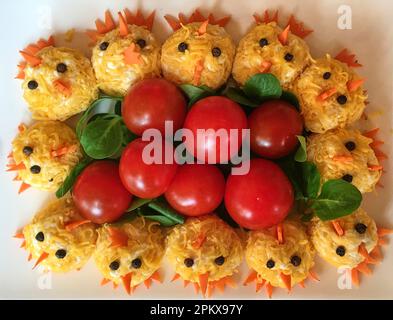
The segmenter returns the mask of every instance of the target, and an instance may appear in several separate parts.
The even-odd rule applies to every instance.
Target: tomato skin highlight
[[[292,207],[294,200],[293,188],[289,180],[279,166],[271,161],[263,159],[252,159],[250,162],[250,171],[245,175],[230,175],[227,180],[224,200],[226,208],[233,219],[241,226],[248,229],[255,230],[263,229],[271,227],[283,221]]]
[[[183,214],[189,216],[199,216],[213,212],[220,204],[223,200],[225,188],[225,178],[221,171],[216,166],[205,164],[186,164],[179,167],[175,177],[168,189],[165,193],[165,197],[168,202],[174,209]]]
[[[145,130],[153,128],[158,129],[163,135],[165,130],[165,121],[172,121],[174,132],[182,127],[187,111],[186,101],[180,90],[172,83],[164,79],[157,78],[143,80],[131,87],[128,93],[125,97],[122,108],[122,115],[125,123],[128,129],[135,134],[141,136]]]
[[[123,151],[120,161],[119,171],[121,180],[128,191],[137,197],[146,199],[155,198],[163,194],[168,188],[176,173],[178,166],[174,159],[174,152],[171,156],[173,160],[171,165],[164,163],[166,153],[165,149],[169,147],[170,143],[164,140],[159,146],[162,151],[163,159],[161,164],[156,163],[148,164],[144,162],[142,156],[144,148],[150,143],[139,138],[131,142]]]
[[[104,160],[94,162],[84,169],[82,173],[78,176],[73,188],[72,195],[75,205],[83,217],[95,223],[101,224],[115,221],[122,216],[129,207],[132,201],[132,196],[124,187],[120,179],[118,166],[116,162]]]
[[[302,135],[303,127],[303,121],[301,116],[297,110],[291,105],[285,101],[281,100],[272,100],[263,103],[249,115],[248,120],[250,131],[250,140],[251,150],[260,156],[272,159],[277,159],[286,156],[296,149],[298,142],[297,135]]]
[[[183,128],[191,130],[193,134],[193,143],[187,139],[184,142],[187,149],[192,155],[205,163],[209,163],[213,164],[220,163],[225,163],[239,151],[242,143],[242,134],[241,130],[247,128],[247,118],[242,108],[235,102],[225,97],[219,96],[212,96],[200,100],[192,106],[186,117]],[[197,139],[197,129],[202,129],[206,130],[211,129],[215,130],[224,129],[228,134],[223,143],[227,148],[228,152],[220,156],[220,140],[216,138],[214,134],[206,134],[205,139]],[[230,129],[234,129],[238,130],[237,144],[238,148],[235,150],[230,150],[231,139],[229,135]],[[215,154],[215,161],[208,161],[208,153]]]

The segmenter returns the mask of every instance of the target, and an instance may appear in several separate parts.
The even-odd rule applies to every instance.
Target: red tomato
[[[137,135],[141,136],[146,129],[154,128],[159,130],[164,135],[165,121],[172,121],[174,132],[182,127],[187,110],[186,101],[179,89],[172,83],[164,79],[155,78],[157,79],[145,79],[132,86],[125,98],[122,108],[122,114],[125,123],[129,130]]]
[[[193,134],[193,140],[185,139],[184,143],[188,151],[195,157],[207,163],[209,155],[215,155],[216,161],[209,161],[209,163],[225,163],[238,152],[242,143],[242,134],[241,129],[247,129],[247,118],[241,107],[236,103],[226,97],[216,96],[212,96],[200,100],[193,105],[187,116],[183,127],[190,130]],[[222,129],[227,133],[227,137],[222,140],[216,138],[215,132],[208,132],[204,135],[205,139],[198,139],[197,134],[197,129],[203,129],[205,130],[212,129],[217,132],[217,130]],[[234,150],[230,150],[229,145],[236,142],[230,136],[230,129],[237,129],[237,148]],[[220,157],[220,144],[226,147],[227,153],[223,149]]]
[[[166,164],[163,160],[161,164],[155,163],[148,164],[143,158],[143,149],[150,143],[141,140],[143,139],[136,139],[129,144],[124,150],[120,162],[120,176],[123,183],[127,190],[138,197],[147,199],[157,197],[164,193],[168,188],[174,177],[178,166],[174,161],[174,151],[171,152],[172,164]],[[166,149],[171,148],[171,144],[165,141],[158,146],[162,151],[163,157],[166,157]]]
[[[181,213],[188,216],[198,216],[210,213],[218,207],[223,199],[225,188],[225,180],[221,171],[216,167],[212,165],[202,164],[186,164],[178,168],[176,175],[169,188],[165,193],[165,196],[170,205],[176,210]]]
[[[268,228],[279,223],[284,220],[293,204],[294,198],[292,185],[280,167],[271,161],[262,159],[252,159],[250,162],[250,170],[248,174],[244,175],[230,175],[227,181],[224,200],[226,208],[233,219],[242,227],[253,230]]]
[[[124,187],[120,179],[119,172],[119,168],[116,162],[110,161],[97,161],[87,166],[78,177],[74,185],[72,193],[73,199],[76,206],[84,218],[100,224],[112,222],[120,218],[132,202],[132,196]]]
[[[297,135],[301,135],[303,130],[303,122],[301,116],[293,106],[282,100],[273,100],[264,103],[249,115],[248,120],[250,131],[250,138],[251,150],[260,156],[275,159],[280,158],[289,154],[294,151],[298,143]]]

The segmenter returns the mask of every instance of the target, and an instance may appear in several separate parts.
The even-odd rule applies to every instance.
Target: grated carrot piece
[[[378,171],[383,170],[383,166],[379,165],[369,165],[368,168],[368,170],[373,171]]]
[[[192,247],[195,249],[199,249],[203,244],[206,239],[206,235],[204,233],[200,232],[197,236],[195,240],[192,243]]]
[[[353,159],[352,155],[337,155],[333,157],[333,161],[343,162],[345,163],[352,162],[353,160]]]

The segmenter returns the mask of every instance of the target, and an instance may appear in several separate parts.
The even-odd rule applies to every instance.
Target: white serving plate
[[[18,51],[31,42],[54,33],[57,43],[61,45],[65,30],[77,28],[77,34],[70,46],[82,49],[88,55],[87,38],[81,33],[87,28],[93,28],[95,19],[103,16],[105,10],[110,8],[113,14],[126,7],[134,11],[138,5],[146,12],[156,9],[156,20],[153,30],[162,42],[172,32],[162,16],[168,13],[175,15],[180,11],[188,14],[198,7],[204,13],[213,12],[219,15],[231,14],[232,18],[226,29],[237,42],[253,22],[252,13],[261,13],[267,8],[280,10],[282,23],[292,13],[315,31],[307,40],[315,57],[328,52],[335,54],[346,46],[355,53],[364,67],[358,71],[368,79],[366,85],[371,103],[367,108],[370,121],[361,123],[367,130],[377,126],[381,128],[380,136],[385,140],[384,151],[391,156],[384,164],[386,171],[382,179],[384,187],[365,197],[364,206],[380,225],[393,228],[393,204],[391,196],[393,188],[391,176],[392,161],[393,49],[393,27],[391,22],[393,17],[393,2],[389,0],[348,0],[344,2],[352,9],[352,30],[341,30],[337,27],[338,11],[343,2],[339,0],[259,0],[215,0],[166,0],[122,1],[67,0],[3,1],[0,13],[0,29],[2,45],[0,55],[0,86],[1,90],[0,145],[0,298],[5,299],[197,299],[191,286],[185,289],[180,282],[171,283],[172,271],[164,264],[162,271],[166,282],[162,285],[155,285],[149,290],[140,287],[130,298],[122,289],[112,290],[110,286],[99,287],[100,275],[91,261],[82,271],[61,275],[43,275],[40,270],[31,270],[32,264],[26,262],[27,254],[19,248],[20,242],[12,238],[14,232],[29,221],[33,215],[52,195],[30,189],[21,195],[17,194],[18,184],[12,181],[13,174],[5,173],[6,157],[10,149],[10,143],[17,132],[17,125],[22,121],[30,123],[30,115],[22,98],[19,80],[14,80],[17,70],[16,66],[20,59]],[[315,269],[322,280],[318,283],[306,281],[307,289],[296,287],[290,296],[282,289],[275,289],[273,299],[393,299],[393,253],[392,244],[384,249],[384,262],[374,268],[374,274],[370,277],[362,276],[360,288],[340,289],[338,283],[343,279],[337,270],[318,258]],[[214,295],[218,299],[265,299],[264,293],[255,294],[253,286],[243,287],[240,282],[247,276],[248,269],[243,265],[238,276],[239,288],[226,290],[224,294]]]

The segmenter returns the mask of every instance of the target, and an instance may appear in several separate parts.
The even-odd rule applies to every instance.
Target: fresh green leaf
[[[184,222],[184,217],[180,215],[174,210],[166,203],[162,200],[160,199],[156,199],[148,203],[148,207],[160,213],[164,216],[170,219],[179,224],[183,224]]]
[[[315,164],[311,162],[306,161],[301,164],[302,171],[303,187],[303,193],[307,198],[312,199],[316,198],[318,195],[320,188],[320,183],[321,183],[320,179],[320,174]]]
[[[271,99],[276,99],[281,97],[282,93],[282,89],[279,81],[274,75],[267,73],[258,73],[253,76],[247,80],[245,84],[243,89],[246,95],[251,99],[255,99],[259,102]]]
[[[362,199],[362,195],[356,187],[349,183],[341,179],[336,180],[329,180],[323,184],[321,192],[317,199],[313,200],[311,206],[315,214],[323,221],[336,219],[353,213],[360,206]]]
[[[189,101],[188,105],[191,106],[201,99],[215,94],[215,91],[210,88],[206,86],[196,86],[189,84],[182,84],[184,85],[180,85],[180,87],[184,93],[185,93],[189,100]]]
[[[137,209],[138,208],[142,207],[143,205],[147,204],[152,201],[152,199],[148,199],[134,198],[131,205],[126,211],[127,212],[131,212]]]
[[[290,104],[296,107],[297,110],[300,110],[300,104],[298,99],[296,95],[291,92],[287,91],[282,91],[282,94],[280,98],[281,99],[286,101]]]
[[[312,214],[304,214],[303,216],[302,214],[301,221],[304,222],[308,222],[312,219],[314,215]]]
[[[252,101],[246,96],[242,90],[237,88],[231,87],[229,87],[225,92],[225,96],[234,101],[242,105],[250,107],[257,107],[261,104]]]
[[[159,222],[162,226],[169,227],[177,224],[179,223],[163,215],[144,215],[145,218]]]
[[[92,161],[92,159],[88,158],[87,158],[78,163],[71,171],[70,173],[66,178],[63,183],[56,192],[56,197],[59,198],[63,197],[66,194],[71,190],[76,180],[79,175]]]
[[[119,101],[116,101],[114,108],[114,110],[115,114],[121,116],[122,114],[121,115],[122,107],[122,101],[118,100]]]
[[[304,199],[305,196],[303,192],[303,184],[302,169],[299,165],[299,163],[297,163],[293,160],[292,156],[288,156],[277,161],[279,165],[291,182],[294,189],[295,200],[299,200]]]
[[[307,159],[307,153],[306,142],[306,138],[303,136],[297,136],[298,139],[300,144],[296,152],[294,157],[295,161],[300,162],[305,162]]]
[[[123,131],[122,133],[121,123],[122,117],[117,116],[109,120],[100,118],[88,124],[83,131],[80,141],[87,155],[95,159],[102,159],[110,157],[118,152],[122,145]]]

